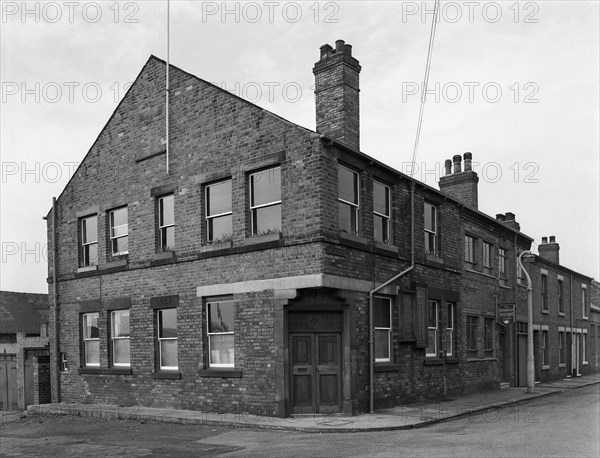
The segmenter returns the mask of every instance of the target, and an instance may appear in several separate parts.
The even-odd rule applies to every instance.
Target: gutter
[[[373,300],[374,294],[385,287],[403,276],[414,269],[415,263],[414,249],[415,245],[414,201],[415,187],[415,182],[411,181],[411,187],[410,191],[411,195],[411,251],[410,255],[411,259],[411,264],[408,268],[397,274],[385,282],[370,291],[369,292],[369,363],[369,386],[370,408],[370,414],[374,413],[374,362],[375,358],[374,351],[374,330],[373,307]]]

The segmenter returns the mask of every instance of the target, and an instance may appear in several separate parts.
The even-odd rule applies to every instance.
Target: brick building
[[[512,347],[496,323],[495,304],[510,301],[518,294],[515,254],[530,247],[531,242],[507,216],[503,222],[477,211],[477,176],[468,166],[472,156],[465,154],[465,172],[458,166],[441,181],[441,192],[402,174],[359,151],[359,63],[352,55],[352,47],[339,40],[334,47],[322,45],[319,61],[314,65],[317,132],[300,127],[171,65],[168,149],[165,122],[165,62],[151,56],[48,215],[50,293],[58,302],[50,324],[56,339],[53,354],[54,400],[151,406],[283,416],[306,412],[359,412],[409,401],[493,388],[512,376],[499,362]],[[465,233],[489,244],[489,260],[464,265]]]
[[[28,405],[50,403],[50,370],[48,328],[48,294],[40,294],[0,291],[0,410],[23,409]]]

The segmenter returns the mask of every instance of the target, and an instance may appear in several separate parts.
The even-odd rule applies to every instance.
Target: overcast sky
[[[443,2],[434,47],[415,177],[436,188],[444,160],[470,150],[479,176],[479,209],[489,214],[514,212],[523,232],[540,242],[541,237],[554,235],[561,246],[561,265],[599,279],[599,5],[597,1],[476,2]],[[86,154],[128,87],[151,55],[166,59],[166,0],[122,2],[28,2],[2,1],[1,36],[1,190],[2,290],[46,292],[46,234],[44,216]],[[434,2],[230,2],[171,1],[171,63],[203,79],[217,84],[297,124],[315,130],[312,65],[319,59],[319,46],[342,39],[353,46],[353,54],[361,63],[361,151],[404,172],[412,156]]]

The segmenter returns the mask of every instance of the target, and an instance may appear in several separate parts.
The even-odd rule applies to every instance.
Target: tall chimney
[[[352,47],[341,40],[337,40],[335,50],[328,43],[320,47],[320,60],[314,65],[316,109],[316,131],[334,139],[356,151],[360,151],[359,94],[359,74],[361,70],[358,60],[352,57]]]
[[[555,236],[550,236],[548,243],[546,237],[542,237],[542,244],[538,246],[539,256],[547,260],[556,264],[559,264],[559,244],[555,240]]]
[[[440,177],[439,186],[441,191],[451,197],[459,201],[468,207],[478,210],[478,178],[477,173],[472,170],[472,154],[468,152],[464,154],[464,171],[461,166],[462,159],[460,155],[455,155],[452,160],[445,160],[445,176]],[[453,173],[449,173],[451,164],[453,164]]]

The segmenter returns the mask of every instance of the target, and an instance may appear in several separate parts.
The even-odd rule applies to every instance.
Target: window
[[[477,357],[477,324],[478,318],[474,316],[467,316],[467,357],[473,358]]]
[[[506,279],[507,277],[507,250],[503,248],[499,248],[498,250],[499,264],[499,273],[501,278]]]
[[[464,252],[465,262],[470,263],[475,263],[475,238],[468,235],[465,235],[465,241]]]
[[[375,297],[373,305],[374,307],[374,328],[375,340],[374,344],[375,348],[375,362],[391,362],[391,331],[392,315],[391,298]]]
[[[61,355],[60,370],[61,372],[65,372],[68,371],[68,358],[67,353],[61,352],[60,355]]]
[[[455,308],[455,304],[451,303],[447,303],[446,326],[446,356],[454,356],[454,326]]]
[[[83,346],[83,366],[99,366],[99,331],[98,324],[99,312],[82,314],[83,341],[84,345]]]
[[[262,235],[281,232],[281,166],[254,173],[250,175],[250,202],[251,224],[251,235]]]
[[[516,261],[517,271],[517,284],[522,285],[526,286],[526,280],[524,271],[519,262],[517,257]]]
[[[112,366],[130,366],[130,333],[129,310],[118,310],[111,312],[111,339],[112,343],[111,348]]]
[[[587,319],[587,290],[586,285],[582,285],[582,317],[583,319]]]
[[[338,201],[339,213],[338,218],[339,230],[342,231],[357,234],[359,229],[358,225],[359,203],[359,175],[345,166],[339,165],[338,170]]]
[[[541,333],[541,348],[542,356],[541,354],[542,360],[542,365],[545,366],[549,365],[548,344],[548,331],[544,329]]]
[[[425,244],[425,249],[426,253],[437,254],[437,207],[429,203],[425,202],[424,206],[424,210]]]
[[[232,236],[232,181],[228,180],[206,186],[206,240],[211,243],[223,241]]]
[[[494,320],[491,318],[484,318],[484,357],[494,357],[494,347],[495,349],[494,340]]]
[[[86,267],[98,265],[98,247],[97,224],[97,215],[93,215],[80,219],[80,255],[79,259],[80,263],[80,267]]]
[[[125,207],[110,211],[110,233],[111,255],[116,256],[128,254],[128,210],[126,206]]]
[[[221,302],[208,302],[206,305],[208,336],[209,360],[209,367],[234,368],[234,305],[233,301],[223,301]]]
[[[582,336],[582,364],[588,364],[587,357],[587,333],[583,333]]]
[[[374,224],[374,240],[385,243],[390,243],[390,217],[391,213],[390,202],[390,188],[374,180],[373,183],[373,202]]]
[[[484,268],[491,269],[492,267],[492,244],[491,244],[487,242],[483,242],[482,251],[482,263]]]
[[[157,310],[158,345],[159,355],[159,368],[162,370],[174,370],[178,368],[178,356],[177,333],[177,308]]]
[[[565,341],[565,332],[561,331],[559,333],[559,364],[565,364],[566,359],[565,350],[566,352]]]
[[[173,250],[175,247],[174,230],[175,232],[174,217],[174,194],[170,194],[159,198],[158,201],[159,223],[159,249],[164,252]]]
[[[428,312],[427,316],[428,324],[428,342],[426,350],[426,356],[437,356],[438,350],[438,303],[435,301],[428,301]]]
[[[541,286],[542,306],[542,310],[544,311],[548,311],[548,286],[547,275],[543,274],[542,273],[541,280]]]
[[[564,295],[563,280],[559,279],[558,282],[558,311],[559,313],[564,315]]]

